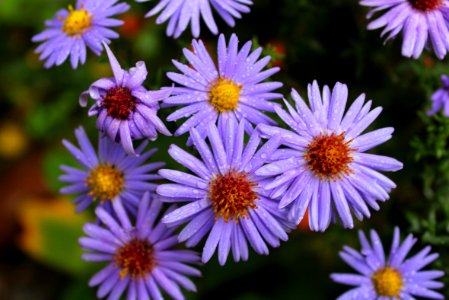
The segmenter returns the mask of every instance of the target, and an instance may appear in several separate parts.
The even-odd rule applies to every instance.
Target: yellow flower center
[[[390,267],[386,267],[376,271],[372,277],[372,280],[376,291],[380,296],[391,297],[399,297],[399,294],[403,286],[402,276],[398,271]]]
[[[236,109],[239,102],[240,94],[242,86],[237,84],[232,80],[224,78],[219,78],[213,82],[210,88],[209,93],[209,100],[211,104],[218,112],[222,112],[231,111]]]
[[[337,135],[334,132],[329,135],[322,135],[315,137],[313,141],[308,146],[306,149],[306,154],[304,157],[308,164],[308,167],[318,176],[322,179],[324,178],[332,180],[339,179],[344,175],[349,175],[352,171],[349,167],[349,165],[353,160],[351,153],[354,149],[349,148],[349,142],[345,141],[344,133]]]
[[[69,6],[69,14],[64,21],[62,29],[66,34],[70,36],[79,35],[83,33],[83,31],[91,26],[91,17],[89,13],[84,9],[74,10],[72,6]]]
[[[86,179],[86,183],[90,190],[89,195],[93,196],[94,200],[99,200],[103,203],[107,200],[113,200],[122,191],[124,183],[124,177],[123,173],[114,166],[107,164],[100,164],[88,173],[89,174]]]

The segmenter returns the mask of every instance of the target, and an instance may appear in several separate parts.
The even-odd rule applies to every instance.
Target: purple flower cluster
[[[75,7],[59,11],[54,19],[45,23],[49,28],[33,37],[33,42],[43,42],[36,50],[47,67],[62,64],[69,56],[73,69],[86,61],[86,45],[98,56],[105,48],[113,74],[113,78],[100,78],[79,96],[79,104],[85,107],[91,97],[95,102],[88,111],[88,115],[95,118],[99,135],[97,151],[82,127],[75,130],[78,146],[64,140],[63,144],[76,160],[79,167],[63,166],[60,180],[67,184],[60,193],[75,195],[76,212],[80,212],[95,204],[97,222],[84,225],[86,236],[78,240],[85,251],[83,260],[108,263],[88,283],[98,287],[97,297],[112,299],[162,299],[164,293],[175,299],[184,299],[182,290],[196,291],[195,284],[187,277],[202,275],[192,264],[200,264],[200,257],[196,252],[180,249],[180,242],[191,248],[204,241],[201,261],[206,264],[216,252],[220,265],[224,265],[231,253],[235,262],[248,260],[250,249],[267,256],[270,247],[278,247],[307,215],[311,230],[325,232],[332,223],[340,222],[345,228],[354,228],[353,216],[361,221],[388,199],[396,184],[381,173],[402,170],[402,163],[391,157],[365,152],[391,139],[394,129],[390,127],[364,132],[383,111],[362,94],[347,107],[349,90],[345,84],[336,83],[332,90],[326,85],[321,90],[316,81],[307,86],[307,103],[294,88],[291,93],[294,103],[277,101],[283,95],[275,91],[284,84],[268,79],[281,69],[269,66],[270,56],[261,57],[262,48],[253,49],[251,40],[239,47],[238,35],[233,34],[227,42],[223,33],[219,36],[216,54],[210,54],[202,40],[193,40],[191,49],[183,49],[187,64],[172,60],[179,73],[167,72],[173,86],[150,91],[143,86],[148,74],[144,61],[125,71],[107,44],[119,35],[108,28],[124,23],[111,17],[127,11],[130,5],[113,0],[78,0]],[[416,240],[410,235],[401,245],[396,227],[390,255],[387,259],[376,231],[371,232],[371,244],[361,232],[362,252],[345,247],[340,256],[360,274],[332,274],[332,280],[356,287],[338,299],[412,299],[414,295],[441,300],[442,295],[432,290],[443,286],[436,279],[444,274],[439,271],[420,271],[438,257],[428,247],[409,259],[404,260]],[[368,17],[377,11],[388,10],[385,14],[369,24],[368,29],[383,28],[388,40],[404,32],[402,52],[404,56],[418,58],[425,46],[431,46],[439,59],[443,59],[449,49],[449,2],[444,0],[363,0],[359,4],[373,8]],[[212,33],[219,34],[213,15],[213,9],[230,27],[245,13],[250,12],[251,0],[160,0],[147,16],[159,15],[155,23],[168,22],[167,35],[177,38],[191,25],[193,36],[199,37],[201,17]],[[150,161],[155,149],[145,150],[149,142],[145,141],[135,147],[135,141],[143,139],[155,142],[159,134],[172,135],[158,114],[162,108],[169,112],[166,121],[186,120],[175,130],[175,136],[189,133],[187,146],[170,145],[168,153],[184,170],[160,169],[165,163]],[[442,76],[443,87],[433,94],[431,115],[443,108],[449,117],[449,77]],[[166,210],[161,209],[165,202],[173,204]],[[275,114],[284,124],[279,124],[272,118]]]

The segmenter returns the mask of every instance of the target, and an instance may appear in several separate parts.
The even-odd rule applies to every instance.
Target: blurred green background
[[[316,78],[320,85],[333,85],[337,80],[349,85],[351,101],[364,91],[373,103],[385,109],[372,128],[392,126],[396,129],[392,140],[377,148],[373,152],[395,157],[405,163],[405,169],[394,174],[388,174],[397,184],[389,202],[381,205],[381,212],[373,212],[371,219],[356,223],[356,229],[376,228],[384,241],[384,246],[388,250],[394,226],[400,226],[403,238],[408,231],[421,238],[415,252],[428,243],[442,256],[432,267],[449,271],[449,157],[448,152],[449,120],[440,115],[430,118],[425,115],[431,94],[439,85],[439,75],[449,71],[447,60],[437,61],[431,52],[426,52],[416,61],[400,56],[400,39],[383,46],[379,31],[367,32],[366,10],[353,0],[255,0],[250,14],[244,16],[233,30],[218,20],[219,28],[228,36],[233,32],[237,33],[241,42],[251,40],[264,47],[265,53],[273,56],[273,63],[283,69],[271,79],[284,82],[283,93],[287,96],[293,86],[305,97],[307,84]],[[61,145],[61,139],[74,140],[73,130],[81,124],[86,127],[92,139],[96,140],[95,120],[87,118],[87,110],[78,106],[78,95],[98,78],[111,75],[105,55],[97,57],[89,51],[87,63],[73,71],[67,63],[45,71],[34,50],[37,45],[31,43],[31,37],[42,30],[44,20],[51,18],[57,10],[73,3],[69,1],[43,0],[0,0],[0,185],[0,299],[95,299],[95,291],[87,287],[88,278],[102,265],[85,263],[79,258],[81,251],[77,243],[83,223],[92,219],[92,211],[76,215],[70,200],[58,195],[59,164],[74,164],[72,159]],[[292,233],[289,241],[266,257],[250,253],[250,261],[236,264],[229,259],[225,267],[219,267],[215,257],[202,268],[203,277],[197,280],[198,293],[186,295],[191,299],[334,299],[348,288],[331,282],[329,273],[352,271],[338,258],[338,252],[345,243],[359,250],[356,230],[343,230],[340,225],[334,225],[325,233],[313,233],[302,227]],[[121,38],[112,42],[112,48],[124,67],[134,65],[137,60],[145,60],[149,73],[145,86],[150,89],[171,85],[164,73],[175,70],[170,59],[183,60],[182,47],[189,47],[191,39],[189,30],[177,41],[165,36],[165,25],[155,26],[155,18],[144,19],[143,15],[156,3],[128,3],[132,5],[131,11],[121,16],[127,23],[118,29]],[[185,144],[185,138],[161,138],[153,144],[160,149],[155,159],[165,161],[169,167],[178,167],[165,152],[170,143]],[[202,26],[202,38],[212,51],[216,45],[216,38]],[[164,118],[172,110],[160,110]],[[179,124],[168,123],[172,132]]]

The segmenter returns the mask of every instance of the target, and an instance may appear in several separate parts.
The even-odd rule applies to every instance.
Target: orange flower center
[[[86,184],[90,189],[89,195],[93,196],[94,200],[99,200],[103,203],[107,200],[113,200],[122,191],[124,184],[124,177],[122,172],[112,165],[106,164],[100,164],[88,173],[90,174],[86,178]]]
[[[212,83],[209,92],[209,100],[212,106],[219,112],[223,112],[232,111],[236,109],[238,105],[240,97],[242,86],[237,84],[232,80],[224,78],[219,78]]]
[[[308,146],[306,149],[305,161],[306,160],[310,169],[322,179],[326,178],[331,180],[340,179],[342,175],[349,175],[352,171],[348,166],[353,160],[351,153],[354,149],[349,148],[349,142],[345,141],[344,133],[337,135],[334,132],[329,135],[321,135],[316,137]]]
[[[440,0],[409,0],[410,3],[415,9],[426,12],[431,11],[437,9],[441,4],[442,6],[442,1]]]
[[[373,274],[372,279],[375,289],[379,296],[392,297],[399,297],[399,294],[403,285],[402,276],[398,271],[390,267],[386,267],[379,270]]]
[[[91,17],[89,13],[84,9],[74,10],[72,6],[69,6],[69,14],[64,21],[62,29],[66,34],[70,36],[79,35],[83,33],[85,29],[91,28]]]
[[[217,175],[210,184],[209,196],[213,206],[216,220],[221,216],[227,223],[229,219],[233,219],[238,222],[239,217],[248,217],[248,210],[258,208],[255,202],[258,198],[257,193],[252,189],[257,185],[249,180],[247,172],[230,171],[224,175]]]
[[[116,255],[114,256],[115,264],[117,267],[121,268],[120,275],[122,281],[127,274],[133,279],[137,278],[139,279],[144,278],[145,280],[147,274],[151,272],[156,264],[154,257],[154,251],[153,247],[150,243],[145,240],[134,239],[125,245],[118,249]]]
[[[116,119],[125,120],[129,118],[129,114],[135,110],[136,106],[136,98],[132,96],[131,91],[127,88],[120,87],[118,88],[113,88],[109,89],[104,97],[102,104],[107,110],[108,115]]]

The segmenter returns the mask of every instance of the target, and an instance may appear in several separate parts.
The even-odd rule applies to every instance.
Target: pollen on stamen
[[[306,153],[304,157],[308,164],[308,167],[321,179],[325,178],[331,180],[341,179],[343,175],[349,175],[352,171],[349,167],[349,165],[353,160],[351,153],[357,149],[352,149],[348,146],[350,141],[345,141],[344,133],[337,135],[334,132],[329,135],[320,135],[314,138],[314,140],[310,143],[306,149]]]
[[[118,249],[115,256],[114,255],[115,265],[120,268],[120,277],[122,281],[127,274],[133,279],[145,279],[147,274],[148,274],[152,271],[156,264],[154,257],[154,248],[149,242],[145,240],[134,239],[129,242],[123,246]]]
[[[441,4],[442,6],[442,1],[440,0],[408,0],[411,5],[416,9],[424,12],[428,12],[437,9]]]
[[[135,111],[136,106],[137,102],[136,97],[132,96],[131,92],[128,88],[122,87],[112,88],[108,90],[106,94],[103,98],[102,106],[104,106],[107,110],[107,114],[113,118],[123,120],[125,120],[129,118],[130,113]]]
[[[389,297],[398,297],[403,285],[402,276],[398,271],[393,268],[389,267],[385,267],[375,272],[372,276],[372,281],[376,291],[380,296]]]
[[[243,218],[248,217],[248,210],[257,208],[256,201],[258,198],[257,194],[253,189],[258,185],[250,181],[246,172],[230,171],[223,175],[218,175],[210,182],[209,197],[212,203],[215,215],[215,219],[222,217],[226,223],[231,219],[234,219],[237,224],[240,217]]]
[[[124,184],[124,177],[123,173],[114,166],[107,164],[100,164],[88,173],[90,174],[86,178],[86,184],[90,189],[89,193],[94,199],[103,203],[107,200],[113,200],[122,191]]]
[[[88,11],[86,11],[83,7],[78,10],[74,10],[72,6],[69,6],[69,12],[68,16],[64,20],[60,19],[61,21],[63,20],[64,22],[62,29],[66,34],[70,36],[79,35],[83,33],[87,29],[91,26],[91,17]]]
[[[216,111],[221,112],[234,111],[237,107],[239,102],[242,86],[237,84],[232,80],[224,78],[220,78],[211,83],[209,94],[209,101]]]

